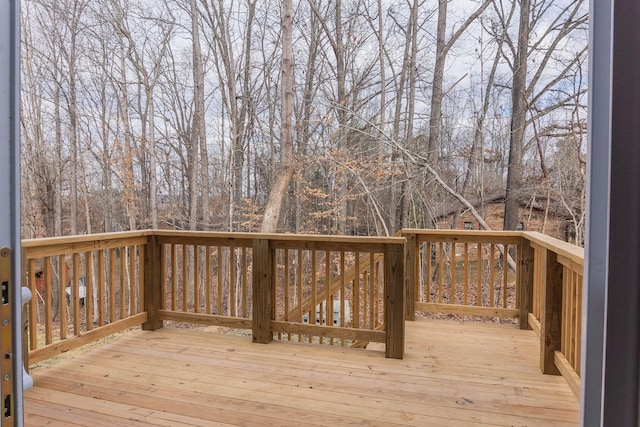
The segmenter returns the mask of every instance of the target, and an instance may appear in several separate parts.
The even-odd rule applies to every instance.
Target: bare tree
[[[513,77],[511,90],[512,96],[512,112],[509,154],[509,162],[506,187],[506,198],[504,220],[504,229],[509,230],[515,229],[518,224],[518,206],[522,197],[523,175],[524,142],[527,125],[534,120],[565,106],[567,102],[574,98],[573,94],[555,97],[555,101],[549,102],[545,98],[553,91],[570,75],[573,68],[581,62],[586,50],[586,45],[577,40],[572,40],[574,54],[559,70],[548,76],[550,66],[559,64],[557,56],[558,49],[570,41],[570,36],[586,24],[587,18],[583,0],[574,0],[562,5],[549,1],[541,1],[533,3],[529,0],[521,0],[519,12],[520,17],[517,42],[510,45],[514,58],[512,65]],[[528,78],[529,61],[536,60],[533,73]],[[541,30],[532,41],[532,33],[537,29]],[[530,112],[533,106],[540,111]],[[541,109],[538,105],[542,103],[546,104]],[[505,17],[500,12],[498,16]],[[532,117],[527,117],[529,111]],[[550,26],[547,20],[551,20]]]
[[[282,66],[281,70],[282,82],[281,124],[280,141],[280,165],[267,202],[260,232],[271,233],[277,229],[278,221],[284,198],[295,169],[292,136],[293,96],[294,76],[292,39],[293,27],[293,7],[292,0],[284,0],[282,15]]]
[[[444,92],[443,86],[445,66],[447,55],[453,46],[467,29],[484,11],[489,6],[493,0],[484,0],[480,6],[470,14],[468,18],[451,35],[447,40],[446,34],[447,30],[447,9],[449,0],[439,0],[437,29],[436,38],[436,49],[431,99],[428,146],[428,155],[431,160],[432,164],[435,164],[438,158],[440,139],[440,131],[442,116],[442,101]]]

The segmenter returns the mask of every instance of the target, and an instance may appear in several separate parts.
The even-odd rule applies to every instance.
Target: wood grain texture
[[[561,350],[562,328],[562,313],[563,307],[562,302],[563,266],[557,262],[557,253],[546,250],[546,254],[544,266],[544,284],[541,290],[541,319],[540,368],[544,374],[560,375],[560,372],[555,364],[554,352]]]
[[[506,325],[464,323],[438,320],[407,321],[405,360],[386,359],[381,351],[321,347],[286,341],[275,341],[267,345],[255,345],[246,337],[165,328],[154,331],[133,331],[106,344],[73,354],[53,366],[32,370],[36,387],[25,395],[25,425],[80,425],[103,426],[151,425],[193,426],[239,425],[282,426],[370,425],[377,426],[460,426],[479,425],[575,426],[578,422],[578,401],[562,377],[542,375],[538,368],[537,351],[538,341],[533,332]]]
[[[74,337],[54,343],[46,347],[31,351],[29,355],[29,363],[33,364],[87,344],[144,323],[147,321],[147,313],[145,312],[91,330]]]
[[[518,259],[519,263],[517,282],[518,282],[518,304],[520,312],[519,321],[519,325],[521,329],[529,329],[528,315],[533,312],[533,302],[534,294],[533,290],[534,272],[534,251],[531,247],[527,239],[522,239],[519,249]]]
[[[404,262],[404,250],[403,246],[397,245],[390,245],[385,254],[384,264],[385,278],[385,322],[386,344],[386,357],[398,359],[402,359],[404,354],[405,336],[405,324],[404,320],[405,312],[404,304],[405,292],[404,273],[405,269]]]
[[[518,309],[506,309],[498,307],[488,307],[468,306],[455,304],[425,303],[416,303],[416,308],[418,311],[425,312],[441,313],[458,315],[481,316],[485,316],[505,318],[517,318],[520,313]]]
[[[576,397],[579,398],[580,394],[580,385],[581,381],[579,376],[573,368],[572,365],[561,352],[557,351],[554,354],[554,361],[558,369],[559,370]]]
[[[162,263],[162,253],[160,244],[156,236],[150,236],[149,241],[144,250],[144,278],[143,285],[144,305],[148,318],[147,322],[143,325],[143,329],[150,330],[155,330],[162,327],[162,322],[158,316],[158,312],[162,305],[161,298],[162,293],[161,288],[164,284],[160,280],[161,276],[160,271]]]
[[[260,343],[270,343],[273,339],[273,334],[271,330],[271,324],[273,309],[273,288],[274,286],[272,273],[273,257],[273,253],[268,240],[260,239],[253,240],[253,256],[254,270],[252,275],[253,281],[253,288],[252,292],[253,298],[252,310],[253,332],[253,342]]]
[[[415,320],[415,303],[419,297],[419,252],[419,248],[416,237],[415,235],[408,235],[405,246],[405,320]]]

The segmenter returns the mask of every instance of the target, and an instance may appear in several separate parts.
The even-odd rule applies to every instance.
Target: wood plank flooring
[[[34,370],[35,388],[25,394],[25,425],[30,426],[327,426],[367,425],[388,426],[490,425],[513,426],[559,426],[578,425],[578,401],[562,378],[542,375],[538,367],[538,344],[534,333],[503,325],[464,323],[440,320],[421,320],[407,323],[405,360],[385,359],[383,351],[331,348],[294,343],[250,344],[250,338],[178,329],[164,329],[153,332],[136,331],[86,351],[76,353],[52,366]]]

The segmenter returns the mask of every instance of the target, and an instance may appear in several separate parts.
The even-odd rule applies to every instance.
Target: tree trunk
[[[396,142],[400,147],[406,147],[408,141],[401,142],[400,140],[403,98],[410,65],[413,61],[411,57],[412,46],[414,42],[412,37],[413,33],[412,29],[417,21],[417,13],[416,2],[414,1],[405,33],[405,41],[403,57],[403,64],[400,73],[400,77],[396,92],[396,100],[392,134],[392,140]],[[389,229],[393,231],[402,228],[402,211],[406,174],[404,168],[400,174],[401,163],[399,147],[394,147],[391,158],[394,171],[390,179],[390,200]]]
[[[271,233],[276,231],[282,206],[289,184],[294,172],[294,165],[292,135],[293,89],[293,54],[292,43],[293,9],[292,0],[284,0],[282,24],[283,43],[282,54],[282,86],[281,133],[280,137],[281,145],[281,156],[279,169],[268,198],[260,232]]]
[[[190,193],[189,230],[196,230],[198,218],[198,188],[204,194],[208,194],[208,183],[198,183],[199,171],[199,167],[203,159],[199,159],[199,148],[204,146],[206,149],[206,141],[203,145],[202,140],[205,136],[203,131],[204,125],[204,76],[201,51],[198,18],[198,12],[196,0],[190,0],[192,44],[193,71],[194,93],[194,110],[189,148]],[[206,177],[206,171],[199,176]],[[204,159],[204,164],[206,167],[206,159]]]
[[[510,144],[506,191],[506,195],[503,230],[515,230],[519,222],[518,213],[520,194],[522,186],[523,168],[523,144],[526,121],[527,102],[526,95],[527,55],[528,57],[530,0],[521,0],[520,11],[520,20],[516,59],[514,64],[512,94],[512,112],[510,136]]]
[[[438,159],[440,141],[440,131],[442,116],[442,108],[443,86],[445,61],[447,52],[446,41],[446,32],[447,8],[449,0],[439,0],[437,28],[436,33],[436,55],[434,69],[429,125],[428,149],[427,156],[430,160],[431,165],[435,166]]]

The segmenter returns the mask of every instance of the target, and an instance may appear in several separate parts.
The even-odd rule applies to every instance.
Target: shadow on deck
[[[441,320],[406,322],[405,359],[386,359],[381,351],[327,347],[277,341],[269,344],[252,344],[250,338],[166,328],[153,332],[135,330],[105,344],[74,352],[55,365],[33,369],[35,388],[25,394],[25,425],[83,425],[98,426],[133,425],[202,426],[225,425],[293,426],[310,425],[416,425],[494,425],[523,426],[578,425],[579,403],[562,376],[542,375],[539,360],[539,340],[534,332],[506,325],[456,322]]]

